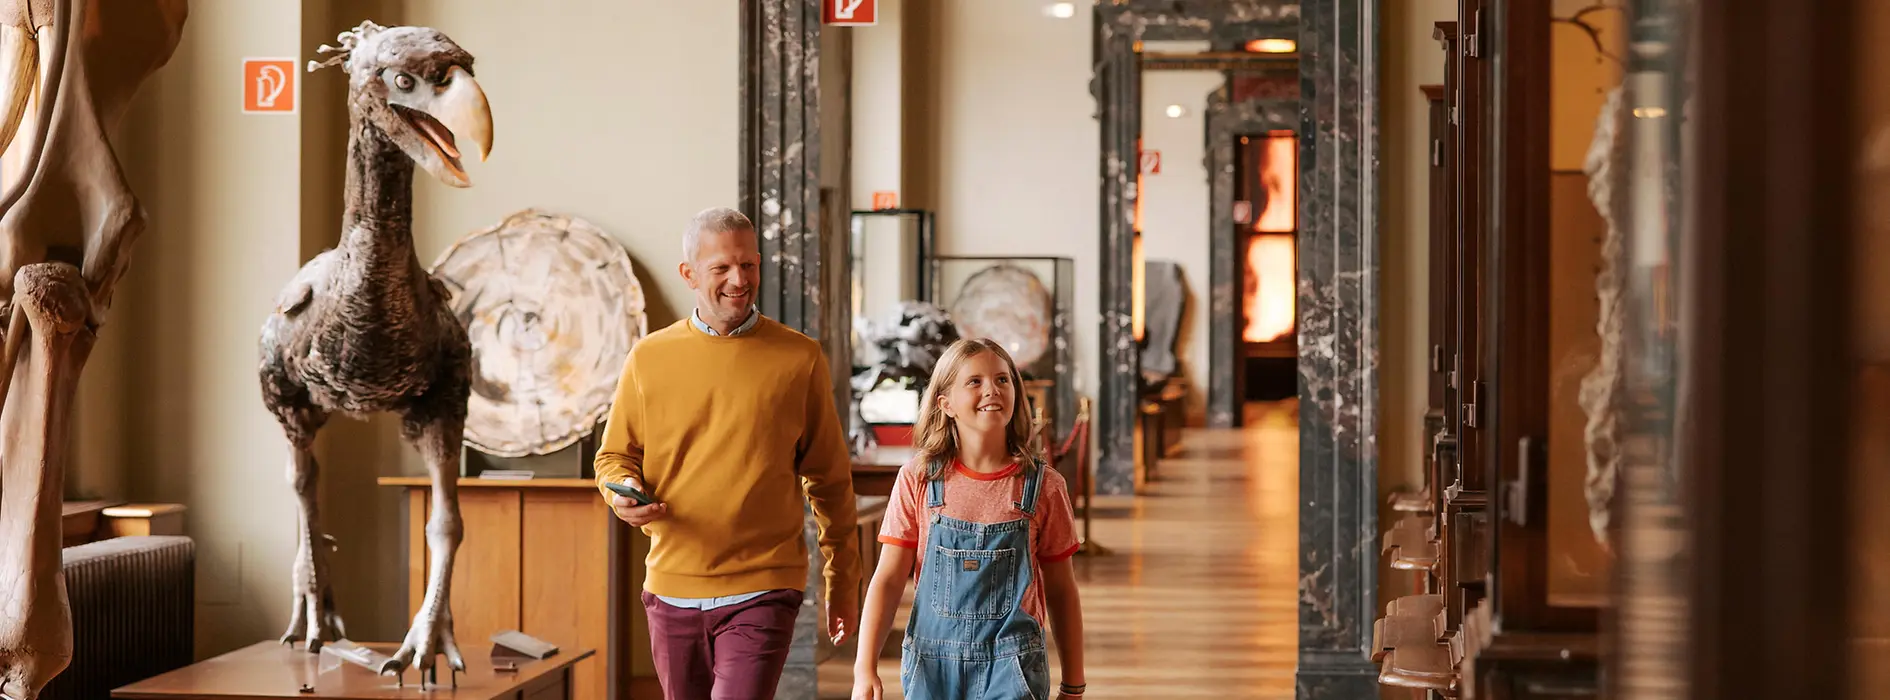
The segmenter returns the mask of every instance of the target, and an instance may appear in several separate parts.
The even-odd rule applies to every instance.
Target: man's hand
[[[612,494],[611,503],[613,511],[618,518],[635,527],[640,527],[667,516],[668,508],[667,503],[657,503],[647,506],[639,506],[632,500],[624,496]],[[622,482],[640,491],[644,491],[642,483],[635,477],[625,477]]]
[[[856,606],[837,606],[830,602],[828,606],[827,627],[827,633],[833,643],[837,646],[843,645],[854,633],[858,626],[859,615]]]

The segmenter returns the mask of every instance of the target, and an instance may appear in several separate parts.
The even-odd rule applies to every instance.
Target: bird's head
[[[322,46],[320,52],[341,54],[321,62],[310,61],[309,71],[340,63],[350,77],[349,108],[355,117],[385,134],[388,139],[428,172],[449,185],[466,188],[471,182],[462,166],[463,149],[473,149],[483,162],[489,153],[493,138],[491,115],[486,96],[472,74],[473,57],[444,34],[432,28],[403,26],[384,28],[368,21],[338,36],[339,47]]]

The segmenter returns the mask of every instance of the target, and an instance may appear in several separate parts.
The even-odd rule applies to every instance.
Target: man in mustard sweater
[[[733,209],[715,208],[698,213],[686,229],[681,274],[695,294],[695,313],[638,341],[627,358],[595,463],[598,487],[619,517],[651,537],[643,595],[657,673],[668,699],[772,698],[787,657],[808,574],[802,490],[817,522],[824,566],[827,635],[840,645],[856,629],[860,578],[850,457],[834,402],[827,362],[817,341],[757,312],[754,298],[759,279],[758,239],[751,221]],[[658,502],[642,507],[604,487],[609,482],[628,483]]]

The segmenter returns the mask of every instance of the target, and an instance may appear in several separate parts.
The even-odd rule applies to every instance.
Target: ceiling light
[[[1296,51],[1296,41],[1289,39],[1279,39],[1258,39],[1247,42],[1245,47],[1248,52],[1263,53],[1291,53]]]
[[[1075,4],[1071,2],[1060,2],[1049,5],[1046,9],[1046,15],[1061,19],[1068,19],[1074,17],[1075,13]]]
[[[1171,118],[1178,118],[1184,115],[1186,111],[1181,105],[1175,104],[1171,104],[1166,109],[1166,115]]]

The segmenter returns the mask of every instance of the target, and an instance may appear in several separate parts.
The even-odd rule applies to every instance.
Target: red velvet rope
[[[1059,460],[1068,455],[1069,451],[1077,444],[1077,438],[1081,435],[1086,434],[1088,426],[1087,421],[1083,421],[1073,428],[1072,432],[1066,439],[1062,445],[1053,450],[1054,457]]]

